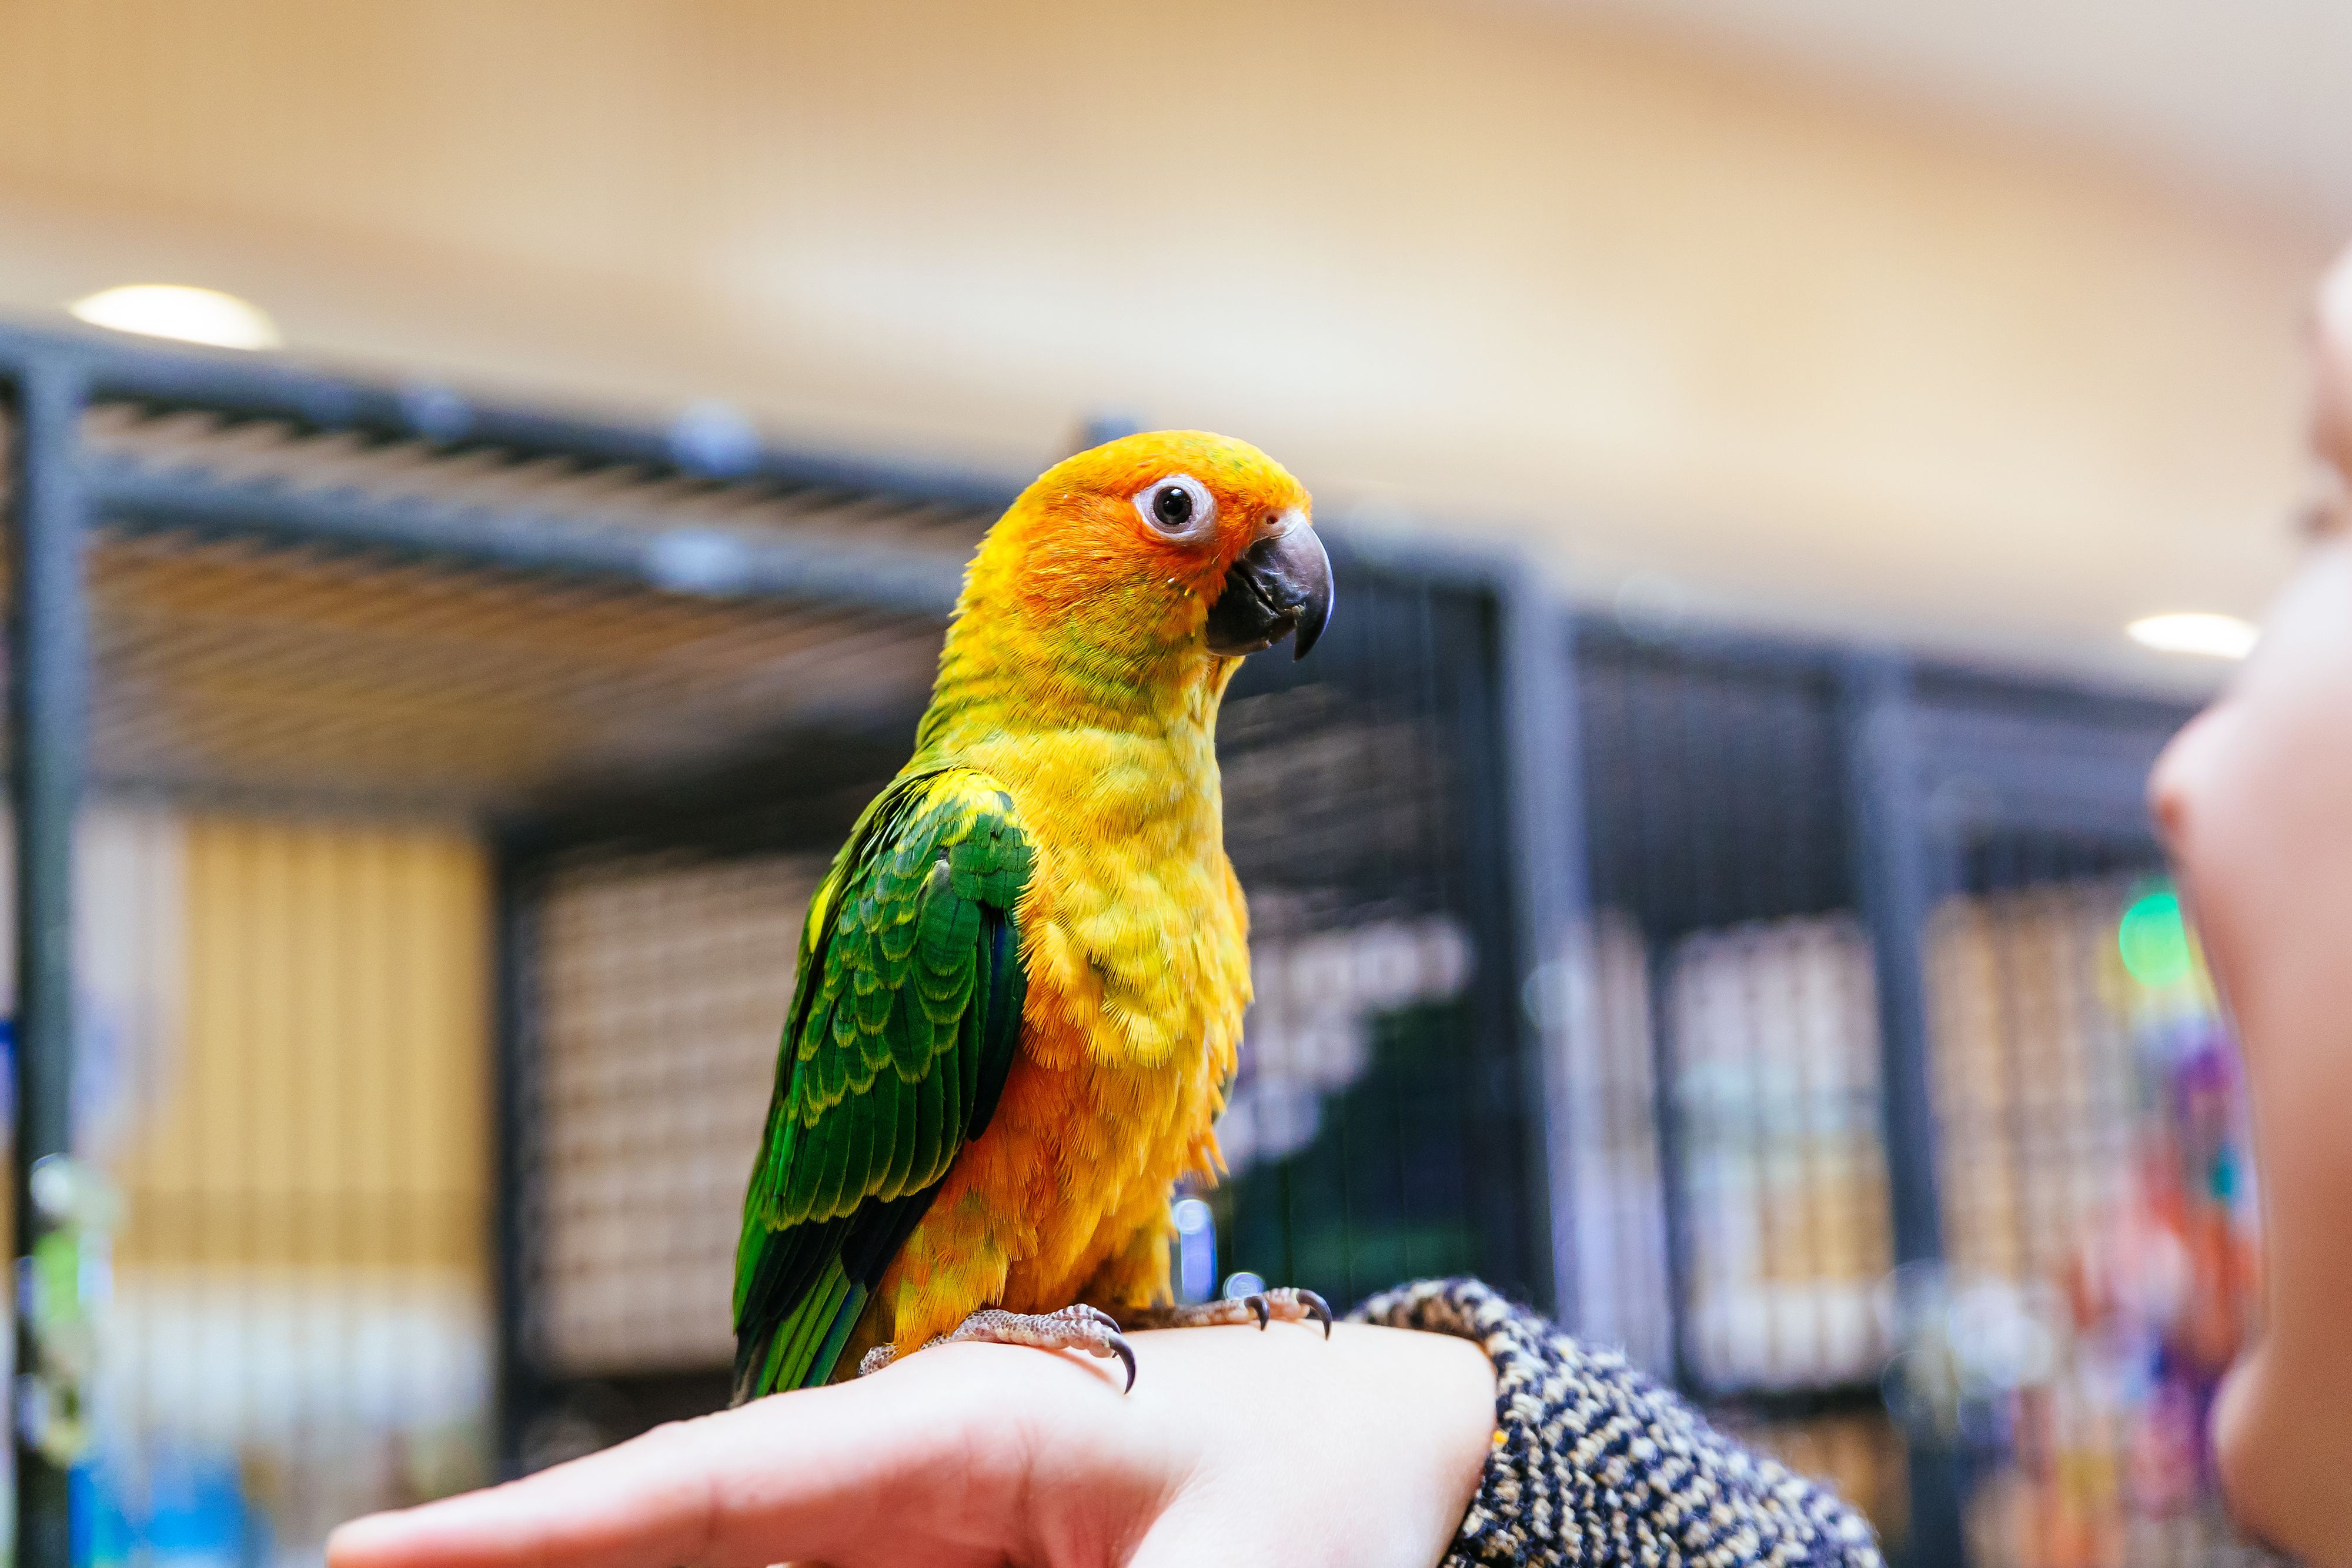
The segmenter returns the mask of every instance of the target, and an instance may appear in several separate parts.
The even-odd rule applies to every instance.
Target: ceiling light
[[[2126,628],[2127,635],[2142,645],[2163,652],[2185,653],[2232,660],[2243,659],[2252,650],[2259,635],[2257,626],[2239,617],[2213,612],[2177,612],[2147,616],[2131,622]]]
[[[143,284],[108,288],[73,302],[68,308],[79,320],[115,330],[230,349],[260,350],[278,347],[282,340],[268,314],[246,301],[217,290],[180,285]]]

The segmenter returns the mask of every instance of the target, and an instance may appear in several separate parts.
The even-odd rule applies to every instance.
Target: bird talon
[[[1119,1322],[1108,1312],[1082,1301],[1048,1316],[1054,1319],[1066,1319],[1089,1324],[1101,1331],[1100,1338],[1087,1338],[1076,1346],[1098,1357],[1121,1361],[1127,1375],[1124,1392],[1131,1392],[1137,1375],[1137,1362],[1132,1348],[1123,1335]]]
[[[1116,1319],[1102,1310],[1085,1303],[1077,1303],[1045,1314],[1021,1314],[1000,1309],[984,1309],[970,1315],[958,1328],[928,1342],[927,1345],[957,1343],[987,1343],[1021,1345],[1052,1352],[1079,1350],[1097,1357],[1119,1360],[1126,1371],[1126,1389],[1131,1391],[1138,1375],[1137,1360]],[[888,1345],[868,1354],[860,1374],[887,1364]]]
[[[1171,1329],[1221,1325],[1241,1326],[1254,1322],[1262,1332],[1275,1320],[1289,1322],[1313,1322],[1321,1324],[1328,1341],[1335,1318],[1326,1300],[1312,1291],[1280,1286],[1244,1295],[1195,1303],[1128,1309],[1119,1322],[1124,1329]]]

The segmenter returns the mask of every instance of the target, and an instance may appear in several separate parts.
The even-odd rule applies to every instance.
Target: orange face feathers
[[[1213,578],[1287,513],[1308,521],[1312,502],[1304,487],[1277,463],[1250,444],[1205,432],[1154,432],[1121,438],[1068,458],[1046,472],[1022,497],[1008,517],[1028,515],[1035,545],[1083,538],[1115,553],[1128,552],[1149,568],[1196,578]]]
[[[978,598],[1018,604],[1033,631],[1048,636],[1056,626],[1097,646],[1164,647],[1199,635],[1236,561],[1265,541],[1311,528],[1311,497],[1282,465],[1246,443],[1202,432],[1178,431],[1133,434],[1079,454],[1049,469],[1020,497],[992,532],[975,563],[966,609]]]

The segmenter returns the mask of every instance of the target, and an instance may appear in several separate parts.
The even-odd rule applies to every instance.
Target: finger
[[[328,1543],[329,1568],[676,1568],[678,1563],[753,1565],[824,1554],[851,1529],[872,1519],[872,1503],[928,1458],[901,1434],[891,1443],[878,1406],[898,1404],[876,1384],[815,1390],[762,1400],[744,1408],[657,1429],[630,1442],[504,1486],[347,1524]]]
[[[588,1568],[626,1568],[699,1562],[712,1533],[716,1479],[696,1463],[702,1446],[684,1427],[667,1427],[614,1448],[501,1487],[348,1523],[330,1540],[327,1556],[331,1568],[546,1568],[559,1563]]]

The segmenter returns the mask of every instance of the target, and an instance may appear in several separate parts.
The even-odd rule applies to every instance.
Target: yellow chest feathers
[[[1229,1075],[1250,990],[1244,903],[1223,847],[1219,783],[1213,749],[1204,737],[1082,731],[1064,735],[1053,747],[1007,746],[1002,756],[971,759],[1004,783],[1036,848],[1035,873],[1020,911],[1030,988],[1024,1045],[1050,1066],[1081,1051],[1104,1066],[1156,1069],[1208,1064],[1214,1082]]]

